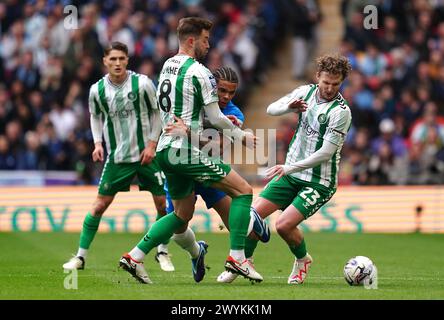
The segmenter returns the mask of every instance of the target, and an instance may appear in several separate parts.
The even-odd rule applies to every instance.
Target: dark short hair
[[[230,82],[238,84],[237,83],[239,82],[237,74],[232,68],[228,67],[221,67],[217,69],[216,69],[213,74],[217,81],[223,80],[226,81]]]
[[[202,32],[202,30],[208,30],[208,31],[212,28],[213,24],[211,21],[204,18],[196,17],[187,17],[179,20],[178,28],[177,29],[177,33],[179,41],[183,41],[189,36],[199,36]]]
[[[127,45],[123,43],[118,41],[113,41],[115,42],[111,42],[104,50],[104,56],[107,56],[111,51],[112,50],[118,50],[124,52],[128,57],[128,49]]]

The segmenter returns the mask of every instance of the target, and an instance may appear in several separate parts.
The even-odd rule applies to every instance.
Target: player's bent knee
[[[283,220],[277,220],[276,223],[276,230],[280,236],[284,236],[290,234],[294,226],[287,221]]]
[[[155,199],[155,206],[158,213],[161,214],[165,215],[166,213],[166,202],[165,200],[161,201],[156,201]]]

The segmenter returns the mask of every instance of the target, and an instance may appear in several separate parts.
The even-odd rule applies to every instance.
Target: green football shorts
[[[299,210],[306,219],[313,215],[323,205],[330,200],[336,191],[336,189],[329,189],[321,185],[308,182],[286,175],[277,181],[276,182],[277,177],[273,178],[265,187],[259,195],[261,197],[266,199],[279,206],[283,210],[291,204]]]
[[[105,163],[99,185],[99,195],[114,195],[121,191],[129,191],[132,180],[137,176],[139,183],[139,190],[145,190],[149,191],[154,195],[165,195],[165,192],[163,188],[164,180],[164,176],[155,157],[149,165],[141,165],[140,162],[128,163],[114,163],[108,160]]]
[[[209,187],[213,182],[218,182],[228,175],[231,170],[230,166],[224,163],[219,159],[211,159],[205,155],[198,149],[194,147],[181,149],[169,147],[156,153],[156,157],[160,166],[166,177],[168,184],[168,190],[172,199],[180,199],[184,198],[192,193],[194,189],[194,183],[199,182],[205,187]]]

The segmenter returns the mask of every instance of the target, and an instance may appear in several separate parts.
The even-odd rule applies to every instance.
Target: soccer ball
[[[376,282],[377,275],[377,271],[376,267],[372,261],[368,257],[362,256],[356,256],[347,261],[343,269],[344,277],[347,283],[352,286],[356,286],[365,284],[372,285],[375,280]]]

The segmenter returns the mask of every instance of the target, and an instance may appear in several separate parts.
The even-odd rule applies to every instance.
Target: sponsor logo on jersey
[[[302,127],[305,132],[307,136],[318,136],[319,134],[319,132],[315,130],[309,125],[308,121],[304,119],[302,123]]]
[[[216,89],[217,87],[217,83],[215,77],[212,75],[210,75],[209,78],[209,80],[211,84],[213,89]]]
[[[132,109],[124,109],[122,110],[117,110],[113,112],[114,111],[111,111],[108,113],[111,118],[117,117],[122,118],[127,118],[131,116],[134,110]]]

